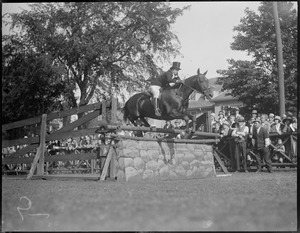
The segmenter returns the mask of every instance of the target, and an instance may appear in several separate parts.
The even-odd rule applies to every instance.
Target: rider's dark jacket
[[[167,70],[169,71],[165,72],[159,76],[150,80],[150,85],[156,85],[161,87],[164,88],[170,87],[169,83],[174,83],[178,80],[180,80],[181,79],[177,76],[173,77],[171,70]]]

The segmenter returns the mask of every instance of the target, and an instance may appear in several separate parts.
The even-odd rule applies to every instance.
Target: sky
[[[181,52],[184,57],[175,59],[181,63],[181,74],[188,77],[196,74],[197,69],[200,68],[200,72],[203,73],[208,69],[207,77],[212,78],[220,76],[215,72],[219,69],[228,69],[228,64],[227,59],[244,60],[250,60],[250,58],[245,51],[235,51],[231,50],[230,45],[233,41],[233,36],[237,33],[233,31],[233,27],[239,25],[241,18],[245,16],[244,12],[247,7],[256,12],[258,11],[259,2],[250,1],[246,2],[191,2],[171,3],[174,5],[179,7],[192,4],[190,10],[185,11],[183,16],[178,17],[173,29],[177,35],[181,43]],[[164,67],[165,69],[169,67]]]
[[[170,2],[171,6],[179,7],[191,5],[190,10],[186,10],[183,15],[178,17],[171,30],[177,35],[181,44],[181,51],[182,57],[170,58],[173,61],[181,62],[181,70],[179,74],[182,78],[188,77],[196,74],[198,67],[203,74],[208,69],[207,78],[214,78],[219,76],[216,71],[220,69],[228,69],[228,64],[227,59],[244,60],[252,59],[243,51],[234,51],[230,49],[230,45],[233,41],[233,36],[237,33],[233,31],[233,27],[240,24],[240,19],[245,16],[244,10],[249,6],[249,9],[257,12],[258,7],[261,3],[252,1],[240,2],[215,2],[211,1],[207,2]],[[28,3],[2,3],[2,14],[20,12],[24,9],[29,9]],[[161,68],[165,71],[170,68],[170,64],[166,62]],[[3,34],[9,33],[9,29],[2,24],[2,30]]]

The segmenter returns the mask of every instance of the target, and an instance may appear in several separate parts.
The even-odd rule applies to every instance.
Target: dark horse
[[[189,96],[195,91],[202,93],[208,99],[212,99],[212,91],[209,85],[208,79],[205,76],[207,71],[203,74],[201,74],[199,68],[197,71],[197,75],[187,78],[183,83],[179,83],[171,87],[167,88],[162,91],[161,96],[159,102],[161,113],[161,117],[156,117],[154,107],[151,102],[152,97],[150,93],[140,93],[133,95],[125,104],[124,109],[124,121],[126,122],[128,118],[136,127],[137,125],[135,121],[139,118],[144,122],[145,126],[150,127],[149,123],[145,119],[145,117],[149,117],[155,119],[163,120],[184,119],[186,122],[187,130],[188,128],[188,122],[190,119],[193,120],[193,117],[187,113],[188,104],[189,100]]]

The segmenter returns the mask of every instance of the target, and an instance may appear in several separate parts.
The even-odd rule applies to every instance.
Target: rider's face
[[[175,69],[173,69],[171,70],[174,75],[177,75],[179,70]]]

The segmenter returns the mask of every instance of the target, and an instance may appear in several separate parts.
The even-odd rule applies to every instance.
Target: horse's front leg
[[[144,117],[142,117],[140,118],[145,125],[147,127],[151,127],[149,123],[148,123]]]

